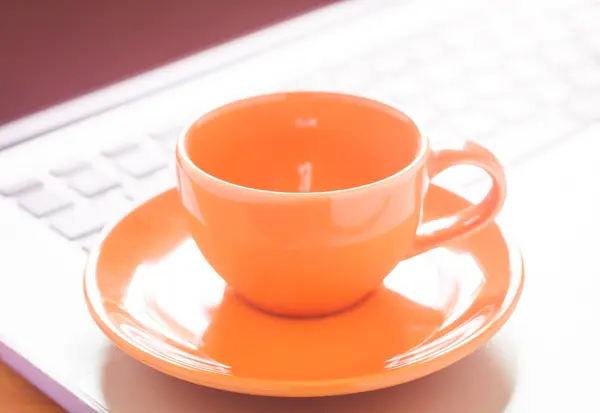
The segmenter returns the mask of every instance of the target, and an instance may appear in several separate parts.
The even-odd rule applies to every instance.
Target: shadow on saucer
[[[102,380],[104,396],[109,412],[121,413],[137,411],[146,413],[169,412],[177,413],[200,412],[223,413],[235,412],[246,413],[294,412],[395,413],[401,411],[417,413],[500,413],[504,411],[510,400],[516,382],[509,366],[514,360],[507,359],[505,351],[501,357],[487,346],[446,369],[415,381],[387,389],[345,396],[297,399],[262,397],[231,393],[207,388],[178,380],[154,370],[123,354],[114,346],[107,358],[116,360],[106,365]]]

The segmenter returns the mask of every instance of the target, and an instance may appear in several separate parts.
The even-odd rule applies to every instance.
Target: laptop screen
[[[298,0],[285,2],[277,0],[203,0],[195,1],[181,0],[140,2],[135,0],[91,2],[80,2],[58,0],[50,2],[9,2],[3,5],[0,21],[0,88],[3,97],[0,101],[0,125],[4,124],[131,77],[238,37],[333,2],[332,0]]]

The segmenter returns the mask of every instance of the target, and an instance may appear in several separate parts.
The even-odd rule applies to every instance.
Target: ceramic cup
[[[178,186],[183,205],[187,213],[190,232],[206,260],[237,294],[263,310],[280,315],[303,316],[325,315],[348,308],[376,289],[399,262],[479,229],[495,217],[503,205],[506,189],[505,175],[499,162],[490,152],[474,143],[468,143],[461,149],[432,150],[427,139],[408,116],[388,105],[357,96],[319,92],[291,92],[252,97],[225,105],[200,117],[180,136],[176,151]],[[449,167],[465,164],[475,165],[490,174],[493,183],[486,197],[478,204],[432,225],[420,226],[424,196],[431,178]]]

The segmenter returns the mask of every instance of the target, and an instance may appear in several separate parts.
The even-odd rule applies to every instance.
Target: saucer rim
[[[433,358],[407,366],[399,367],[382,372],[328,380],[287,381],[237,377],[233,375],[220,375],[201,370],[186,369],[159,358],[141,349],[126,336],[121,333],[108,318],[99,291],[95,297],[88,287],[97,277],[97,268],[104,243],[120,223],[134,214],[145,205],[176,191],[177,187],[172,187],[136,204],[127,212],[118,216],[100,232],[98,241],[95,247],[91,249],[86,260],[83,277],[83,289],[86,306],[94,322],[112,343],[129,356],[161,373],[195,384],[221,390],[250,395],[278,397],[316,397],[352,394],[381,389],[409,382],[441,370],[459,361],[473,353],[498,333],[513,313],[522,296],[525,280],[525,265],[521,251],[513,241],[513,237],[507,234],[505,228],[494,220],[489,224],[496,225],[507,247],[511,277],[511,281],[500,310],[497,315],[462,342],[458,347]],[[467,199],[449,189],[432,184],[441,190],[470,203]]]

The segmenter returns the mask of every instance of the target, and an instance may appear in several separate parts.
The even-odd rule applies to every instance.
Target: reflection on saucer
[[[321,318],[297,319],[269,315],[248,305],[233,293],[203,259],[193,242],[188,239],[163,254],[163,259],[141,264],[136,268],[121,305],[122,311],[140,327],[135,332],[128,328],[130,338],[147,348],[160,347],[162,353],[200,369],[217,373],[253,378],[260,372],[260,379],[286,381],[319,380],[333,380],[378,373],[383,369],[392,369],[423,361],[429,357],[436,357],[439,349],[446,350],[449,340],[459,342],[482,323],[477,317],[472,317],[441,340],[430,341],[451,321],[461,316],[455,313],[458,304],[473,297],[485,281],[478,270],[444,272],[439,265],[440,259],[454,259],[454,269],[474,264],[470,255],[454,253],[444,250],[432,252],[403,263],[387,278],[383,286],[355,307],[339,314]],[[460,288],[456,277],[471,273],[471,279]]]

